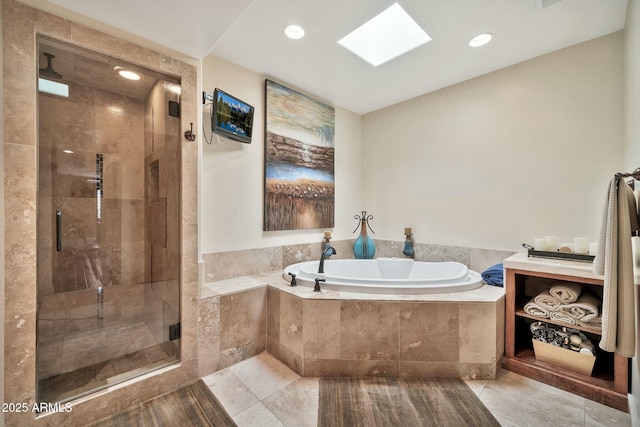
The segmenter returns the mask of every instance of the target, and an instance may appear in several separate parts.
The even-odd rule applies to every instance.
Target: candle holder
[[[410,228],[405,228],[405,237],[406,235],[404,248],[402,252],[406,257],[414,259],[413,258],[415,257],[414,246],[414,242]]]
[[[330,244],[331,236],[330,232],[325,232],[322,242],[322,248],[321,246],[322,253],[326,253],[325,257],[328,258],[331,256],[331,251],[327,252],[327,249],[330,248]]]

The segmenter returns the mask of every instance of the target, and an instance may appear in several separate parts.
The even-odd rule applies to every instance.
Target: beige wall
[[[203,142],[201,205],[201,245],[203,254],[209,253],[310,242],[322,240],[324,230],[308,230],[263,232],[264,123],[265,75],[259,74],[212,56],[207,56],[202,63],[202,89],[210,94],[217,87],[241,99],[255,107],[252,143],[248,145],[211,137],[209,116],[211,107],[206,107],[203,111],[204,132],[209,139],[213,138],[212,145]],[[336,107],[335,133],[335,219],[334,238],[341,239],[350,238],[356,225],[352,217],[362,209],[360,180],[361,172],[361,119],[359,115]],[[288,82],[278,82],[286,86]]]
[[[619,32],[506,68],[363,116],[362,123],[363,204],[376,219],[373,223],[378,239],[398,239],[406,226],[412,226],[417,242],[508,250],[518,250],[523,242],[533,243],[534,236],[557,235],[563,243],[581,235],[596,240],[607,183],[612,175],[623,167],[623,33]]]

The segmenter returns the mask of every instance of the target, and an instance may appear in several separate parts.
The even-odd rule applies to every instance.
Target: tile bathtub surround
[[[181,109],[180,130],[189,129],[189,122],[196,122],[197,101],[197,74],[196,67],[117,38],[35,9],[13,0],[2,0],[4,106],[3,110],[5,167],[4,171],[5,217],[5,302],[4,397],[6,402],[24,402],[31,406],[35,400],[36,368],[35,364],[37,264],[36,216],[37,194],[37,134],[36,82],[37,64],[35,35],[42,34],[161,72],[171,73],[181,79]],[[197,144],[180,141],[181,178],[180,271],[180,297],[182,330],[180,364],[108,391],[74,402],[72,413],[57,413],[36,418],[34,412],[4,414],[7,425],[82,425],[159,394],[175,389],[197,377],[196,326],[198,279],[197,250],[197,212],[193,208],[197,200]],[[129,269],[134,277],[138,272]]]
[[[280,270],[294,263],[316,260],[321,258],[322,243],[320,241],[310,243],[251,249],[236,251],[202,254],[205,265],[204,283],[218,282],[237,277],[253,275],[276,270]],[[481,272],[517,252],[416,243],[414,247],[416,260],[429,262],[454,261],[467,265],[470,269]],[[401,241],[376,240],[376,257],[403,257],[402,252],[405,243]],[[348,259],[353,258],[353,239],[331,241],[331,245],[336,249],[337,254],[330,259]]]
[[[267,350],[277,358],[303,376],[436,376],[493,379],[500,368],[504,337],[503,328],[496,327],[504,316],[504,295],[501,289],[486,286],[478,290],[455,294],[410,296],[405,295],[389,296],[354,294],[326,291],[319,294],[306,287],[291,288],[274,273],[268,289],[267,334]]]

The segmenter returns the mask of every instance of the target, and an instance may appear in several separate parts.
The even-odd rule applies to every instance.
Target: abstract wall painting
[[[328,228],[334,228],[334,154],[335,112],[334,108],[272,81],[266,79],[265,168],[265,186],[264,231]]]

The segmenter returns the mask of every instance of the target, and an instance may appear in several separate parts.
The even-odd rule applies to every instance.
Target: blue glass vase
[[[354,243],[353,248],[354,255],[356,259],[373,259],[375,254],[376,248],[374,240],[370,238],[367,234],[367,221],[366,212],[363,212],[361,219],[360,230],[360,234]]]

